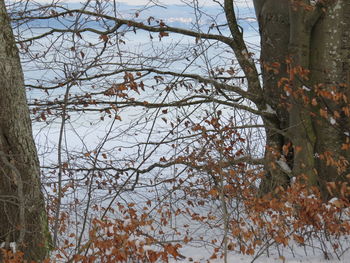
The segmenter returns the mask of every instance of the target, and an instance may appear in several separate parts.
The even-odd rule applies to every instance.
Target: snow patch
[[[296,177],[294,175],[291,179],[291,183],[292,185],[295,184],[296,181]]]
[[[9,246],[14,254],[15,252],[16,254],[17,249],[17,245],[16,242],[11,242],[10,241]],[[2,242],[0,245],[0,248],[4,248],[6,246],[6,242]]]
[[[328,203],[332,203],[332,204],[338,200],[338,198],[336,197],[334,197],[328,201]]]
[[[302,85],[302,89],[306,91],[310,91],[312,90],[308,87],[304,85],[303,87]]]
[[[292,171],[288,164],[286,162],[283,158],[281,158],[275,162],[281,167],[283,171],[287,173],[291,173]]]
[[[268,104],[266,104],[266,108],[267,109],[263,110],[263,112],[272,114],[276,114],[276,111],[272,109],[272,107]]]
[[[310,0],[310,4],[313,6],[315,6],[317,2],[317,0]]]
[[[336,124],[336,120],[332,117],[331,116],[329,120],[332,125],[335,125]]]

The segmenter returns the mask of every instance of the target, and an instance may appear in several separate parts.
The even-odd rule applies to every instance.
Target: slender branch
[[[243,38],[243,33],[239,29],[233,6],[233,0],[225,0],[224,5],[226,17],[230,31],[231,31],[232,37],[234,44],[230,46],[233,50],[237,58],[239,63],[247,78],[248,84],[248,92],[254,93],[262,99],[263,98],[262,94],[262,90],[260,84],[259,75],[254,62],[249,53],[247,47]],[[257,103],[258,108],[264,109],[265,105],[261,103]]]
[[[261,111],[250,107],[243,104],[214,98],[206,96],[197,95],[189,97],[176,101],[168,103],[153,103],[145,101],[135,101],[133,100],[120,102],[106,101],[94,101],[93,105],[103,105],[114,105],[119,108],[122,108],[134,106],[138,106],[146,108],[153,108],[176,107],[180,107],[196,105],[206,103],[210,103],[214,102],[223,105],[229,106],[237,109],[241,109],[252,113],[261,116],[270,117],[275,115],[266,111]],[[110,107],[98,108],[89,108],[77,109],[76,107],[69,109],[75,111],[101,111],[110,110],[114,108],[111,106]],[[55,105],[51,102],[45,103],[29,103],[28,106],[46,106],[44,107]],[[76,106],[82,105],[86,105],[86,102],[82,101],[75,101],[71,102],[68,102],[67,105]],[[60,108],[60,103],[58,100],[56,103],[56,108]]]
[[[85,10],[73,9],[69,10],[48,16],[26,16],[18,18],[13,18],[13,21],[16,21],[25,19],[29,19],[42,20],[55,18],[62,17],[66,15],[71,15],[75,13],[80,14],[84,14],[109,20],[116,22],[116,29],[123,25],[126,25],[131,28],[136,28],[144,30],[150,32],[169,32],[176,33],[188,36],[205,39],[216,40],[227,44],[230,46],[235,45],[231,38],[225,36],[205,33],[197,32],[185,29],[178,28],[164,25],[165,26],[158,26],[145,25],[144,23],[131,20],[123,19],[107,15],[89,11]],[[90,28],[86,28],[84,29],[79,29],[75,30],[69,29],[51,29],[51,34],[55,32],[65,32],[80,33],[89,31],[100,34],[105,34],[105,32],[100,31]],[[36,39],[44,36],[49,35],[45,33],[35,38]],[[27,39],[21,42],[26,42],[34,39]]]

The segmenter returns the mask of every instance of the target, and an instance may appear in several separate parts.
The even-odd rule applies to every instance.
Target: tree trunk
[[[39,163],[35,146],[32,136],[31,122],[25,94],[24,81],[18,52],[10,24],[10,20],[6,12],[4,0],[0,0],[0,107],[1,111],[0,120],[0,242],[8,248],[9,242],[16,242],[17,249],[24,252],[25,259],[39,261],[45,258],[48,252],[49,238],[46,213],[43,195],[41,191]]]
[[[274,129],[267,129],[267,147],[265,155],[267,176],[261,187],[264,192],[270,191],[276,186],[288,184],[291,176],[305,175],[310,186],[317,186],[321,191],[323,198],[328,199],[327,182],[348,182],[346,176],[349,172],[350,152],[346,145],[349,141],[350,124],[349,119],[350,85],[350,33],[348,29],[350,25],[350,2],[345,0],[334,0],[320,1],[316,4],[312,4],[307,0],[254,0],[261,36],[261,65],[263,76],[264,91],[266,104],[276,111],[276,118],[272,120],[264,118],[264,122]]]
[[[338,0],[338,2],[330,8],[326,15],[316,24],[312,33],[311,44],[312,53],[310,58],[311,80],[313,85],[322,83],[322,91],[330,92],[332,96],[339,94],[344,94],[344,98],[338,101],[328,97],[326,92],[319,101],[315,111],[322,109],[328,113],[329,118],[317,118],[313,123],[316,135],[315,150],[315,155],[323,158],[316,158],[316,168],[318,172],[320,185],[324,187],[324,182],[331,181],[342,182],[347,180],[346,175],[350,173],[350,168],[348,162],[350,162],[350,149],[343,148],[343,144],[348,143],[350,136],[350,116],[349,112],[350,94],[350,34],[349,30],[350,24],[350,2],[345,0]],[[327,159],[331,158],[338,163],[337,167],[334,165],[327,165]],[[334,113],[339,113],[339,117]],[[328,154],[332,155],[327,158]]]

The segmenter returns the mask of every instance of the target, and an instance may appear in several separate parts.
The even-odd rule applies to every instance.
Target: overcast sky
[[[122,2],[131,5],[144,5],[148,3],[151,1],[156,4],[164,5],[179,4],[184,4],[184,2],[193,2],[190,0],[117,0],[117,2]],[[237,0],[233,2],[237,5],[245,6],[246,7],[247,5],[252,6],[252,1],[254,0]],[[199,4],[202,5],[211,5],[215,4],[216,5],[213,0],[198,0]],[[81,0],[63,0],[63,2],[84,2]],[[34,0],[37,2],[50,2],[53,0]],[[220,0],[221,3],[224,0]]]
[[[159,4],[165,5],[174,4],[184,4],[184,2],[192,2],[188,0],[152,0],[152,2]],[[150,0],[118,0],[118,2],[122,2],[126,3],[130,5],[142,5],[146,4],[150,2]],[[244,5],[252,5],[252,0],[236,0],[235,3],[235,4]],[[210,0],[198,0],[199,4],[202,5],[210,5],[217,4],[213,2],[215,1]],[[219,2],[223,2],[223,0],[222,1]]]
[[[164,5],[175,4],[183,4],[184,2],[180,0],[154,0],[151,2],[158,4]],[[118,2],[123,2],[132,5],[142,5],[146,4],[150,2],[149,0],[118,0]],[[213,2],[209,0],[199,0],[200,4],[212,4]]]

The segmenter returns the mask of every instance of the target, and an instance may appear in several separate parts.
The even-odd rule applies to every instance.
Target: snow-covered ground
[[[262,255],[254,260],[254,256],[250,256],[246,255],[229,253],[227,259],[227,263],[253,263],[251,262],[260,263],[324,263],[350,263],[350,248],[339,258],[333,257],[327,260],[321,252],[310,249],[304,250],[304,248],[299,247],[292,250],[288,249],[280,256],[275,248],[269,251],[270,255]],[[189,247],[181,250],[185,256],[186,254],[188,258],[181,260],[171,260],[170,263],[182,263],[189,262],[208,263],[206,262],[215,263],[224,263],[224,258],[216,259],[211,259],[208,261],[211,255],[208,251],[201,249],[194,249]]]

